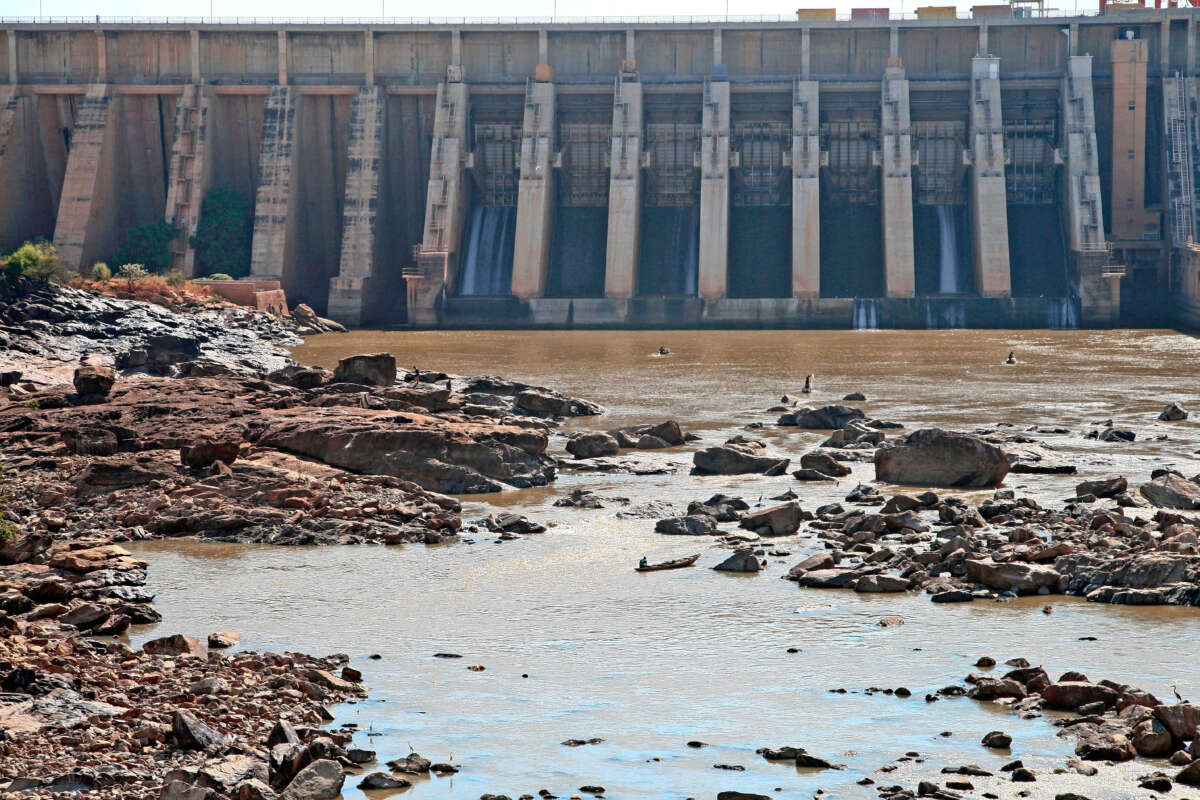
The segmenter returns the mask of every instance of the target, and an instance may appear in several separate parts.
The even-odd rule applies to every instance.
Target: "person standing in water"
[[[805,379],[804,385],[801,391],[804,393],[812,393],[812,382],[813,374],[808,374]]]

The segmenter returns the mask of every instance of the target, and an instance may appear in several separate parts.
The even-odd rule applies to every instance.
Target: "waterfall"
[[[930,298],[924,301],[924,306],[926,329],[962,329],[967,327],[967,305],[963,300]]]
[[[515,226],[516,208],[504,206],[481,206],[473,209],[470,218],[462,264],[462,271],[458,293],[463,296],[497,296],[510,294]]]
[[[699,229],[699,208],[695,206],[680,209],[676,219],[673,248],[682,255],[677,264],[678,273],[670,280],[672,285],[680,287],[680,294],[687,296],[694,296],[698,294],[698,251]]]
[[[1077,298],[1065,297],[1057,300],[1048,309],[1048,327],[1055,329],[1079,329],[1079,314]]]
[[[875,299],[856,298],[853,302],[852,320],[853,328],[857,330],[877,330],[879,325],[879,301]]]
[[[942,204],[936,205],[940,235],[940,261],[939,294],[956,294],[960,292],[958,277],[958,254],[954,210],[953,205]]]

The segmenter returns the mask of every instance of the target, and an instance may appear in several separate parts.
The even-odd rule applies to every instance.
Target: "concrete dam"
[[[38,236],[53,240],[67,265],[85,272],[133,228],[163,219],[178,227],[171,265],[189,275],[208,274],[192,244],[208,189],[225,186],[245,198],[246,226],[252,228],[247,283],[284,288],[288,298],[351,325],[466,327],[741,326],[835,328],[1053,327],[1200,324],[1200,134],[1197,9],[1110,6],[1099,16],[1024,16],[1020,7],[979,6],[969,18],[929,13],[912,20],[856,11],[848,21],[819,13],[781,21],[630,21],[379,24],[0,22],[0,231],[0,250]]]

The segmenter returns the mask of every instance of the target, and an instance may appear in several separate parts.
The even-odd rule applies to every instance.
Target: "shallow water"
[[[689,477],[690,447],[646,455],[684,466],[678,474],[635,477],[567,473],[551,488],[466,498],[466,521],[500,504],[557,524],[546,534],[498,544],[483,533],[449,546],[282,548],[175,542],[140,544],[165,623],[136,633],[135,641],[166,632],[239,631],[245,648],[348,653],[372,689],[369,701],[337,709],[339,720],[359,723],[358,743],[389,759],[410,751],[463,765],[454,778],[420,780],[403,796],[474,798],[485,792],[574,794],[582,784],[602,784],[610,797],[708,797],[733,788],[781,797],[876,797],[859,779],[911,786],[948,764],[976,763],[992,770],[1019,756],[1040,775],[1036,785],[972,778],[975,787],[1012,798],[1019,787],[1047,797],[1069,786],[1094,798],[1144,796],[1133,778],[1153,771],[1147,762],[1104,771],[1098,779],[1051,775],[1074,749],[1045,719],[1022,721],[995,706],[962,699],[926,704],[924,694],[963,679],[979,656],[1025,657],[1056,675],[1067,669],[1134,683],[1169,699],[1173,683],[1186,698],[1200,696],[1200,610],[1111,607],[1065,598],[1033,599],[1004,604],[931,605],[924,596],[862,596],[840,591],[804,590],[779,578],[791,564],[823,548],[810,535],[768,542],[770,568],[756,576],[724,575],[707,569],[725,556],[706,539],[655,535],[652,520],[618,520],[618,503],[601,510],[554,509],[553,500],[578,486],[640,502],[663,499],[681,509],[720,490],[755,502],[794,488],[806,508],[843,496],[857,481],[874,478],[867,464],[839,484],[811,487],[783,477]],[[389,350],[407,365],[462,374],[498,373],[596,400],[610,409],[604,417],[573,421],[566,429],[599,429],[672,417],[714,444],[755,420],[769,424],[756,435],[795,459],[823,437],[772,425],[764,409],[814,371],[818,405],[862,390],[868,414],[915,427],[935,424],[964,429],[1001,422],[1067,426],[1071,434],[1044,437],[1081,469],[1078,477],[1014,475],[1009,483],[1048,502],[1060,502],[1080,478],[1124,474],[1134,483],[1164,463],[1195,474],[1196,423],[1157,423],[1156,414],[1171,399],[1196,406],[1200,342],[1172,332],[493,332],[359,333],[315,338],[296,357],[331,367],[344,354]],[[762,760],[755,748],[795,744],[848,767],[816,773]],[[1111,417],[1140,433],[1132,446],[1083,440],[1090,423]],[[631,570],[642,554],[654,561],[700,551],[698,569],[642,575]],[[985,750],[978,739],[996,728],[1015,736],[1011,754]],[[909,699],[862,692],[872,686],[911,688]],[[876,773],[910,750],[929,760]],[[603,737],[603,744],[568,749],[561,740]],[[906,624],[881,629],[880,618],[900,615]],[[1014,368],[1000,364],[1011,348],[1021,362]],[[720,763],[746,766],[744,773],[713,769]],[[436,652],[460,653],[463,659],[434,659]],[[652,355],[662,343],[673,349],[668,357]],[[345,797],[363,797],[350,779]],[[701,750],[685,747],[694,738],[710,744]],[[1164,432],[1168,441],[1140,441]]]

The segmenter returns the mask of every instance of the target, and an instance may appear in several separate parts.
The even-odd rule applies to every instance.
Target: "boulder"
[[[1012,742],[1012,737],[1004,732],[998,731],[993,731],[986,734],[983,738],[981,742],[985,747],[1000,749],[1008,748]]]
[[[195,442],[180,449],[180,460],[183,465],[194,468],[207,468],[217,461],[223,462],[227,465],[232,464],[239,456],[240,442],[232,440],[220,441],[210,440]]]
[[[342,767],[338,762],[328,759],[318,759],[308,764],[294,777],[280,796],[280,800],[333,800],[339,797],[345,778]]]
[[[638,439],[635,445],[637,449],[663,449],[671,446],[669,443],[659,437],[649,434],[643,434]]]
[[[851,474],[851,469],[841,462],[826,453],[815,451],[803,455],[800,460],[801,467],[815,470],[827,476],[842,477]]]
[[[1156,507],[1187,510],[1200,509],[1200,484],[1171,473],[1165,473],[1139,487],[1140,494]]]
[[[860,593],[892,593],[908,591],[909,586],[908,579],[897,576],[881,574],[863,576],[854,584],[854,591]]]
[[[208,647],[212,649],[220,649],[232,647],[240,641],[240,637],[236,632],[218,632],[210,633],[208,637]]]
[[[706,514],[690,514],[685,516],[666,518],[656,522],[655,531],[662,534],[673,535],[711,535],[719,533],[716,521],[713,517]]]
[[[1190,413],[1177,403],[1173,402],[1166,406],[1158,417],[1158,421],[1180,421],[1188,419]]]
[[[177,746],[183,749],[189,749],[202,750],[214,753],[223,749],[228,743],[226,737],[212,730],[189,711],[181,709],[174,713],[171,730],[173,738]]]
[[[396,362],[394,357],[387,353],[377,353],[351,356],[340,360],[334,372],[333,381],[338,382],[353,383],[384,387],[392,386],[396,380]]]
[[[1081,759],[1093,761],[1109,761],[1122,762],[1131,760],[1136,757],[1136,751],[1126,734],[1110,730],[1099,730],[1084,737],[1078,744],[1075,751]]]
[[[1144,719],[1133,728],[1131,739],[1133,744],[1139,755],[1150,758],[1160,758],[1170,756],[1174,751],[1174,739],[1170,731],[1157,719]]]
[[[1102,702],[1107,706],[1115,703],[1118,695],[1116,691],[1106,686],[1083,681],[1059,681],[1046,686],[1041,692],[1043,701],[1047,707],[1070,710],[1075,710],[1082,706],[1096,702]]]
[[[694,472],[698,474],[723,475],[758,473],[766,475],[780,475],[786,470],[789,460],[766,455],[764,446],[760,444],[727,443],[723,445],[715,446],[696,451],[693,456]]]
[[[72,609],[59,617],[59,622],[72,625],[82,630],[94,627],[104,621],[111,613],[109,609],[93,603],[85,603]]]
[[[1018,562],[1000,563],[987,559],[967,559],[965,563],[968,580],[977,583],[982,583],[990,588],[1005,591],[1013,591],[1019,594],[1032,594],[1044,587],[1053,592],[1057,590],[1060,574],[1049,566],[1022,563]]]
[[[392,777],[382,772],[375,772],[368,775],[361,781],[357,784],[357,788],[364,790],[399,789],[411,786],[410,782],[404,779]]]
[[[835,562],[831,554],[825,552],[818,553],[791,567],[786,577],[790,580],[795,580],[805,573],[816,570],[830,569],[834,567]]]
[[[1197,759],[1180,771],[1176,776],[1175,782],[1185,785],[1200,788],[1200,759]]]
[[[874,459],[877,479],[888,483],[955,488],[985,488],[998,486],[1010,470],[1011,464],[1004,451],[976,436],[935,429],[916,430],[898,444],[877,450]]]
[[[850,421],[865,419],[865,414],[859,409],[842,405],[829,405],[818,408],[807,407],[782,415],[776,424],[783,426],[793,426],[816,430],[834,430],[844,428]]]
[[[753,550],[747,548],[739,550],[717,565],[713,567],[714,570],[723,571],[749,573],[761,571],[761,565]]]
[[[8,537],[0,537],[0,564],[6,565],[11,564],[25,563],[45,552],[53,542],[53,538],[49,534],[39,533],[18,533]]]
[[[808,571],[798,576],[797,581],[800,586],[808,588],[847,588],[851,586],[861,577],[855,569],[826,568]]]
[[[1189,702],[1182,702],[1173,704],[1160,704],[1153,709],[1153,714],[1175,738],[1184,741],[1195,739],[1200,729],[1200,706]]]
[[[80,397],[93,400],[107,398],[115,382],[115,376],[112,368],[98,365],[83,365],[75,369],[73,381],[77,393]]]
[[[801,510],[799,504],[793,501],[755,511],[746,513],[738,523],[741,528],[756,531],[766,528],[765,535],[780,536],[786,536],[795,533],[799,528],[801,520]]]
[[[933,603],[948,603],[971,602],[975,599],[973,594],[969,591],[962,589],[952,589],[935,593],[930,598]]]
[[[204,643],[197,638],[180,634],[173,635],[144,642],[143,651],[149,654],[156,655],[177,657],[181,656],[201,658],[206,658],[207,654]]]
[[[1076,495],[1080,497],[1091,494],[1097,498],[1107,498],[1114,497],[1126,491],[1128,487],[1128,481],[1123,477],[1119,476],[1114,478],[1080,482],[1076,487]]]
[[[833,481],[837,479],[834,476],[826,474],[815,469],[807,468],[802,468],[793,471],[792,475],[796,480],[809,482],[820,481]]]

